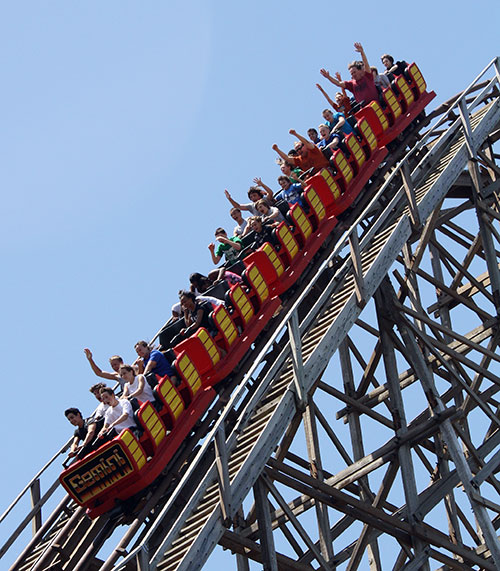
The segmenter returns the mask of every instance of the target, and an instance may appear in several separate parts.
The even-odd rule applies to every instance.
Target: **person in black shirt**
[[[249,224],[251,228],[254,232],[254,241],[250,247],[254,250],[258,248],[266,242],[274,243],[273,228],[269,225],[263,223],[261,217],[257,216],[253,216],[248,219]]]
[[[92,419],[83,419],[82,415],[79,409],[75,408],[68,408],[64,413],[70,423],[76,427],[68,458],[72,458],[76,456],[80,458],[89,452],[96,433],[96,422]],[[81,445],[79,441],[83,441]]]
[[[207,301],[199,301],[193,292],[183,290],[180,294],[180,300],[181,306],[184,312],[184,320],[187,327],[182,329],[172,340],[173,346],[194,333],[201,327],[206,328],[211,335],[213,332],[209,316],[213,309],[212,304]]]
[[[388,54],[382,54],[381,59],[382,63],[386,69],[382,74],[386,75],[391,83],[395,78],[395,76],[404,75],[406,69],[409,65],[404,60],[400,61],[394,62],[394,58]]]

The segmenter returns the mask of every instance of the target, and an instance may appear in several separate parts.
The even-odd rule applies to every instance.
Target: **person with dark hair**
[[[374,66],[371,66],[370,68],[373,75],[375,84],[378,88],[382,90],[388,87],[390,87],[390,81],[387,75],[378,73],[378,69]]]
[[[115,395],[113,389],[107,387],[101,390],[101,396],[102,400],[108,407],[105,414],[104,425],[98,436],[101,442],[113,439],[116,436],[124,429],[129,428],[134,432],[137,427],[133,417],[133,410],[130,402],[126,399],[122,399],[118,400]]]
[[[273,233],[273,229],[269,224],[264,224],[260,216],[253,216],[249,218],[249,223],[251,227],[255,234],[254,242],[252,243],[251,247],[254,251],[261,246],[266,242],[274,243]]]
[[[184,339],[188,338],[192,334],[202,327],[205,327],[211,334],[211,322],[210,324],[209,316],[213,309],[212,305],[208,302],[197,299],[194,293],[189,291],[180,291],[180,301],[184,314],[184,320],[187,327],[183,328],[172,340],[172,346],[174,346]]]
[[[202,298],[202,301],[210,301],[215,298],[208,296],[199,295],[205,293],[208,289],[214,285],[215,281],[225,279],[229,286],[242,282],[241,281],[241,276],[222,267],[221,269],[215,269],[210,272],[209,273],[208,277],[196,272],[190,275],[190,291],[194,293],[197,298]],[[179,293],[179,296],[182,292],[182,289]]]
[[[123,364],[120,368],[120,375],[125,380],[125,384],[122,396],[122,398],[132,399],[135,398],[142,403],[147,401],[154,402],[155,398],[151,387],[144,376],[141,374],[136,375],[133,367],[129,365]]]
[[[120,376],[118,371],[120,367],[123,363],[123,359],[118,355],[114,355],[109,358],[109,362],[113,372],[102,371],[93,360],[93,356],[91,350],[85,347],[84,352],[95,375],[102,378],[119,382],[122,388],[125,382]]]
[[[224,228],[218,227],[215,232],[215,237],[219,244],[216,249],[215,243],[210,243],[208,247],[210,251],[214,265],[218,264],[224,255],[226,262],[232,262],[236,260],[242,247],[242,243],[240,238],[236,236],[229,238]]]
[[[294,165],[298,166],[303,171],[310,171],[309,176],[325,167],[329,166],[329,161],[317,147],[311,142],[307,140],[293,129],[288,132],[300,140],[295,144],[295,148],[298,153],[296,157],[285,154],[275,143],[272,147],[282,159],[289,162]]]
[[[79,409],[75,408],[68,408],[64,413],[69,422],[76,427],[73,440],[68,454],[68,458],[72,458],[76,456],[80,458],[89,452],[96,433],[96,425],[95,421],[88,419],[84,419]],[[79,444],[81,440],[83,444]]]
[[[213,281],[206,276],[198,272],[194,272],[189,276],[190,286],[190,291],[196,294],[200,294],[203,293],[213,285]]]
[[[95,397],[98,400],[99,404],[94,412],[91,416],[96,422],[100,422],[104,417],[105,412],[108,407],[102,402],[101,393],[101,389],[106,388],[106,383],[100,382],[91,386],[89,390]]]
[[[195,289],[191,285],[191,290],[195,295],[197,300],[210,303],[214,309],[219,305],[224,305],[224,300],[211,296],[201,294]],[[172,315],[175,320],[180,319],[183,315],[183,310],[181,305],[180,300],[172,306]],[[219,275],[219,271],[223,273],[223,280],[226,273],[237,278],[238,283],[242,281],[241,277],[231,272],[225,272],[225,268],[223,267],[219,270],[214,270],[216,279]],[[210,283],[211,286],[213,283],[210,278],[206,278]],[[182,289],[178,292],[179,296],[183,291]]]
[[[294,166],[289,162],[280,158],[276,160],[280,166],[281,173],[288,178],[292,184],[298,183],[299,185],[301,182],[301,175],[303,174],[300,168]]]
[[[255,203],[259,200],[263,198],[268,198],[273,201],[272,191],[270,192],[264,188],[261,191],[257,186],[253,186],[249,188],[247,195],[251,202],[241,204],[235,201],[227,189],[226,188],[224,192],[226,197],[233,207],[238,209],[241,211],[247,211],[254,215],[256,214]],[[258,178],[254,180],[261,181]]]
[[[347,122],[345,117],[343,113],[339,112],[333,112],[329,109],[325,109],[323,112],[323,117],[326,121],[325,125],[329,128],[330,132],[337,133],[341,133],[345,136],[353,132],[351,125]]]
[[[357,42],[354,45],[355,50],[361,55],[363,61],[354,61],[349,64],[348,68],[351,74],[352,81],[339,81],[336,77],[332,77],[328,71],[324,69],[319,70],[321,74],[332,83],[338,87],[345,89],[353,93],[356,101],[361,104],[365,105],[372,101],[378,101],[378,92],[374,82],[373,76],[365,53],[361,43]]]
[[[281,222],[285,221],[284,217],[278,208],[270,206],[264,198],[256,203],[257,210],[258,210],[264,224],[268,224],[276,226]]]
[[[403,60],[395,63],[394,59],[391,55],[387,54],[383,54],[381,57],[381,61],[386,69],[382,74],[388,77],[389,81],[393,81],[396,76],[404,75],[405,71],[408,66],[407,62]]]
[[[301,185],[297,183],[292,184],[289,178],[283,175],[278,178],[278,183],[281,187],[281,191],[277,195],[277,197],[286,201],[287,201],[290,206],[293,206],[293,204],[297,203],[303,206],[302,195],[303,190]]]
[[[318,131],[314,128],[310,128],[307,130],[307,134],[311,142],[312,142],[316,145],[319,143],[320,139],[318,133]]]
[[[135,343],[135,348],[138,358],[135,363],[139,366],[140,372],[145,376],[152,373],[161,377],[167,375],[172,379],[176,378],[176,373],[164,355],[159,350],[151,350],[147,342],[142,340]]]

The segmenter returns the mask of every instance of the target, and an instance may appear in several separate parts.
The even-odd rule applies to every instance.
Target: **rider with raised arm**
[[[308,175],[311,176],[315,172],[329,166],[329,161],[317,147],[310,141],[292,129],[288,132],[300,140],[295,144],[295,148],[298,153],[298,156],[292,156],[285,154],[275,143],[272,147],[282,159],[294,165],[299,167],[304,171],[313,171]]]
[[[102,371],[98,366],[93,359],[92,353],[89,348],[85,348],[84,352],[95,375],[101,378],[114,381],[119,382],[122,387],[126,383],[120,376],[119,371],[120,367],[123,363],[123,359],[118,355],[111,356],[109,359],[109,362],[113,372]]]
[[[352,77],[352,81],[339,81],[336,77],[332,77],[326,69],[321,69],[320,72],[323,76],[336,86],[347,90],[353,93],[357,102],[364,105],[372,101],[378,101],[378,93],[370,67],[368,60],[361,43],[357,42],[354,45],[355,50],[362,56],[362,62],[356,61],[351,62],[348,67]]]

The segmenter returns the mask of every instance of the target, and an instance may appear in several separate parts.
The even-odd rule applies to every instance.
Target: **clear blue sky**
[[[108,355],[119,353],[128,363],[135,358],[133,346],[138,339],[149,339],[168,317],[178,289],[186,286],[189,273],[212,269],[207,247],[217,226],[233,227],[223,189],[229,188],[236,199],[244,199],[255,175],[274,188],[279,172],[271,146],[291,147],[290,127],[302,132],[320,123],[325,102],[315,87],[321,66],[348,76],[346,63],[354,58],[353,41],[362,41],[371,64],[378,65],[383,52],[418,63],[440,102],[464,88],[498,52],[499,2],[488,0],[478,3],[425,1],[397,7],[363,1],[342,17],[332,2],[296,2],[163,1],[137,2],[121,0],[75,2],[21,1],[0,3],[1,134],[0,143],[2,209],[1,238],[1,359],[7,395],[0,418],[0,428],[4,439],[2,464],[15,467],[1,472],[1,511],[72,432],[62,410],[77,405],[88,415],[95,403],[87,388],[95,381],[83,353],[84,346],[92,348],[97,363],[106,368]]]

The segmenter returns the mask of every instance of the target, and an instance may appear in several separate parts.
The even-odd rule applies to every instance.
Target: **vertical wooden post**
[[[40,481],[38,478],[34,480],[30,487],[31,505],[33,509],[39,502],[41,498]],[[32,522],[32,533],[34,536],[41,527],[42,523],[42,519],[41,508],[40,508],[33,517]]]
[[[270,515],[269,504],[267,497],[267,489],[259,477],[253,487],[256,506],[257,519],[259,524],[259,532],[263,562],[263,571],[278,571],[278,567],[272,531],[272,527]]]
[[[310,401],[304,413],[303,418],[310,469],[311,475],[316,478],[321,482],[324,481],[322,464],[313,403]],[[316,501],[315,505],[319,534],[319,541],[323,558],[328,562],[333,558],[333,550],[330,531],[330,527],[327,506]]]
[[[397,436],[403,438],[408,432],[406,416],[401,390],[394,347],[391,337],[392,323],[389,317],[396,309],[391,305],[392,291],[389,280],[385,279],[375,294],[376,304],[382,350],[393,419]],[[418,513],[418,493],[410,447],[407,443],[398,447],[398,454],[402,477],[403,486],[406,500],[408,519],[411,525],[419,522]],[[414,539],[415,556],[420,558],[425,547],[422,541]],[[425,556],[421,566],[424,571],[429,571],[429,562]]]
[[[341,344],[339,348],[339,355],[344,383],[344,389],[347,395],[352,398],[356,398],[356,393],[354,383],[354,379],[348,345],[348,341],[346,338]],[[347,416],[353,453],[353,460],[358,461],[365,455],[362,434],[362,430],[358,412],[349,412]],[[379,548],[376,539],[369,543],[367,548],[369,563],[371,571],[382,571]],[[361,479],[363,486],[360,491],[360,498],[368,503],[371,503],[371,499],[369,492],[369,482],[367,476]],[[367,529],[365,525],[364,533],[362,532],[363,542],[367,532]],[[348,569],[355,565],[352,559],[349,564]]]

